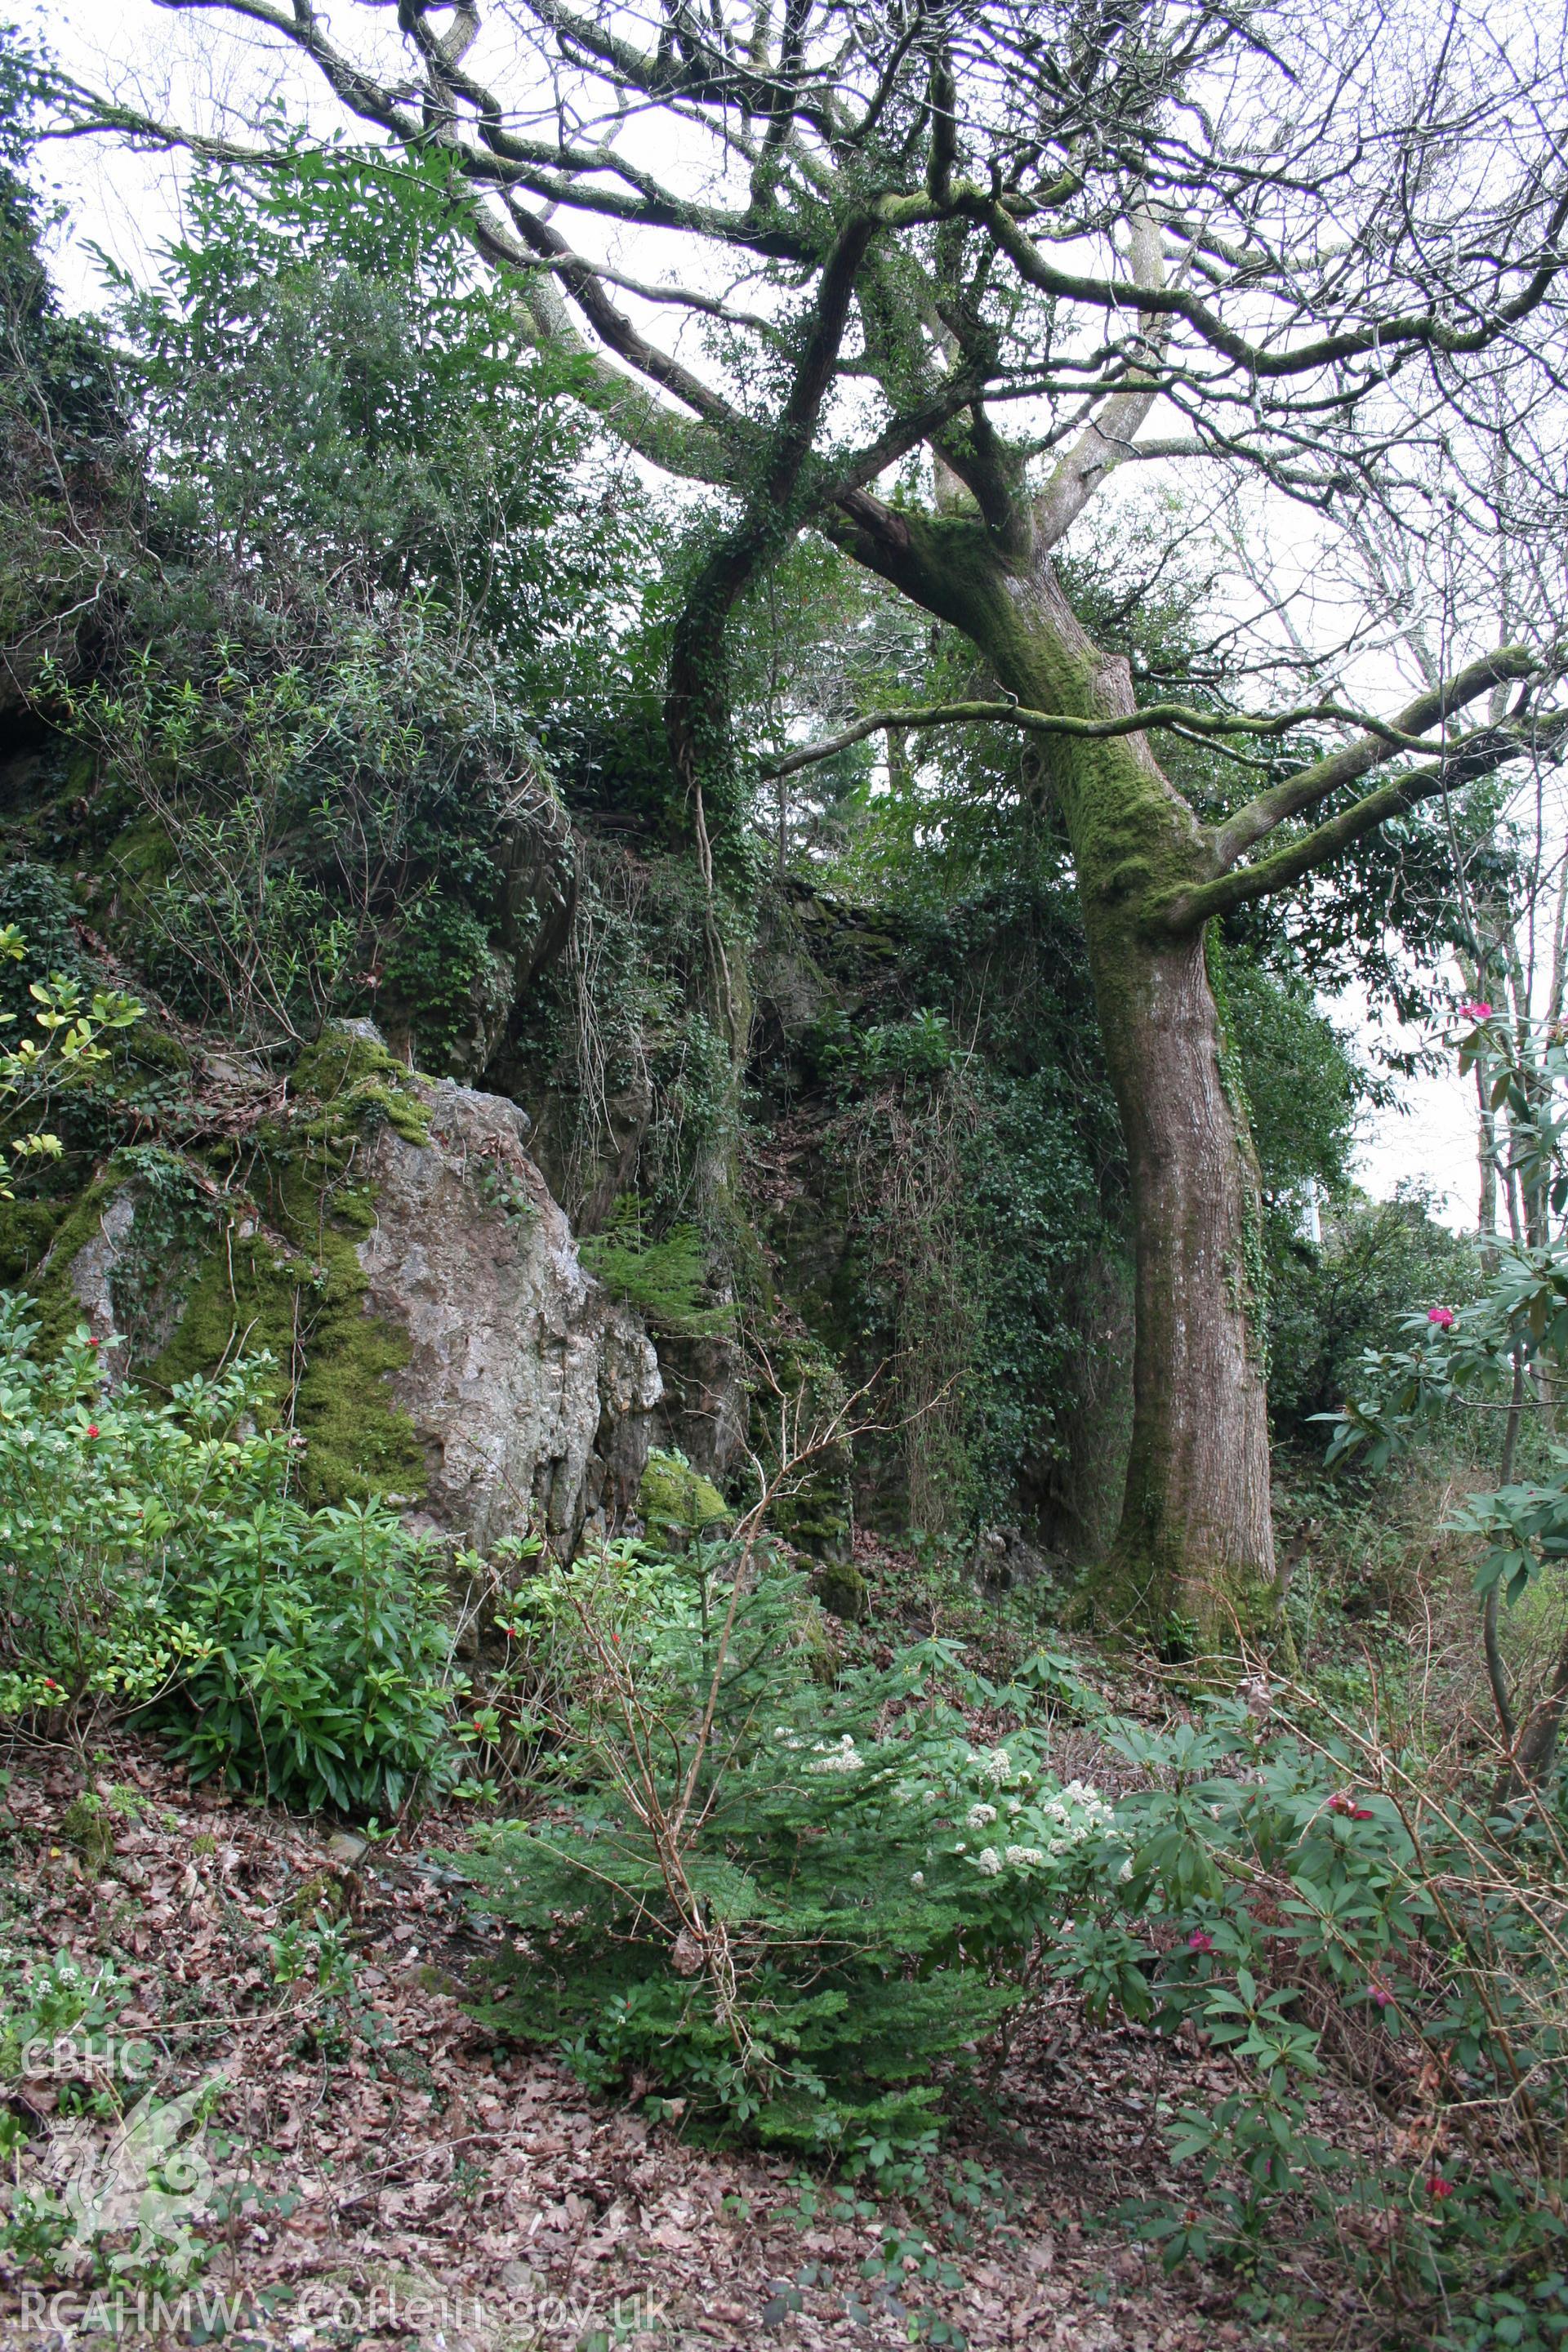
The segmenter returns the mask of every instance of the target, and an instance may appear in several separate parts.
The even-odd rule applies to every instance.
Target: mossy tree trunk
[[[1144,737],[1045,740],[1039,768],[1072,847],[1106,1063],[1121,1113],[1129,1164],[1136,1263],[1134,1411],[1126,1491],[1116,1540],[1097,1580],[1100,1603],[1109,1620],[1158,1630],[1174,1611],[1194,1621],[1205,1639],[1222,1639],[1268,1604],[1274,1583],[1268,1433],[1261,1341],[1260,1206],[1256,1159],[1208,970],[1203,925],[1173,929],[1167,910],[1172,895],[1210,877],[1213,852],[1189,805],[1164,776]],[[1015,556],[977,519],[897,517],[894,531],[856,532],[850,550],[970,638],[1002,686],[1029,708],[1092,719],[1116,717],[1134,708],[1129,667],[1094,645],[1076,619],[1047,558],[1026,547]]]
[[[1081,888],[1104,1051],[1121,1115],[1129,1166],[1136,1262],[1133,1418],[1126,1490],[1115,1547],[1100,1580],[1105,1615],[1156,1629],[1173,1611],[1194,1620],[1205,1638],[1220,1638],[1258,1619],[1271,1599],[1274,1573],[1267,1414],[1261,1347],[1260,1207],[1256,1165],[1241,1094],[1232,1076],[1201,937],[1152,943],[1092,891]]]

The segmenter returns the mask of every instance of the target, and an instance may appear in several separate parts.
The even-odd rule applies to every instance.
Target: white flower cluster
[[[1049,1829],[1047,1850],[1054,1858],[1092,1837],[1116,1835],[1114,1809],[1089,1785],[1074,1779],[1055,1797],[1042,1797],[1037,1809]]]
[[[983,1875],[996,1876],[1005,1868],[1026,1871],[1045,1867],[1094,1837],[1117,1837],[1113,1808],[1093,1787],[1076,1780],[1058,1791],[1029,1801],[1027,1826],[1044,1834],[1044,1843],[1012,1843],[1000,1849],[988,1845],[971,1859]],[[970,1829],[979,1829],[997,1819],[997,1808],[983,1802],[971,1807],[965,1821]],[[1005,1810],[1010,1822],[1026,1811],[1024,1800],[1009,1800]],[[972,1754],[971,1762],[984,1769],[988,1758]],[[965,1852],[962,1843],[953,1848],[955,1854]],[[1004,1755],[1005,1751],[990,1751],[991,1756]]]
[[[987,1750],[968,1750],[968,1760],[980,1779],[998,1787],[1005,1784],[1015,1777],[1011,1760],[1005,1749],[998,1748]]]
[[[1047,1853],[1040,1848],[1010,1843],[1000,1853],[996,1848],[988,1846],[974,1857],[974,1865],[981,1874],[987,1876],[997,1876],[1005,1866],[1016,1869],[1027,1869],[1043,1865],[1047,1860]]]
[[[852,1735],[845,1734],[835,1743],[825,1739],[811,1742],[811,1755],[816,1760],[805,1763],[802,1769],[809,1774],[849,1774],[863,1769],[866,1760],[858,1751]],[[788,1750],[797,1752],[806,1748],[805,1738],[787,1725],[781,1724],[774,1727],[773,1738]]]

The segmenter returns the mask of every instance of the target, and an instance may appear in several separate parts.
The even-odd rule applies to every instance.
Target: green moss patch
[[[853,1564],[847,1562],[830,1562],[819,1570],[812,1588],[815,1596],[826,1611],[842,1621],[858,1623],[870,1612],[870,1591],[867,1579]]]
[[[368,1024],[334,1024],[300,1055],[292,1079],[295,1095],[314,1097],[323,1108],[316,1118],[306,1123],[306,1133],[321,1138],[335,1137],[380,1115],[406,1140],[422,1146],[429,1141],[430,1113],[414,1074],[394,1057]]]
[[[331,1030],[302,1057],[294,1077],[294,1115],[257,1128],[246,1157],[250,1191],[193,1234],[193,1265],[178,1326],[156,1355],[133,1366],[137,1377],[163,1389],[243,1356],[268,1353],[275,1363],[268,1387],[280,1422],[304,1440],[298,1479],[302,1498],[311,1505],[390,1493],[417,1497],[427,1482],[425,1454],[412,1423],[392,1400],[390,1378],[409,1360],[407,1335],[366,1311],[368,1286],[356,1247],[376,1218],[373,1190],[353,1180],[357,1148],[367,1130],[384,1120],[413,1143],[428,1142],[430,1115],[411,1077],[369,1031]],[[98,1232],[104,1208],[121,1183],[138,1179],[133,1155],[108,1162],[75,1198],[5,1204],[0,1217],[0,1278],[26,1283],[36,1296],[45,1346],[56,1347],[81,1318],[69,1276],[74,1260]],[[134,1314],[117,1318],[134,1339]]]
[[[714,1484],[692,1467],[679,1453],[654,1449],[650,1454],[638,1488],[637,1509],[651,1536],[680,1543],[711,1528],[729,1528],[731,1510]]]
[[[321,1225],[314,1257],[288,1254],[261,1234],[238,1239],[206,1260],[174,1339],[148,1369],[151,1380],[168,1385],[237,1355],[268,1351],[276,1360],[272,1386],[280,1413],[306,1443],[299,1476],[301,1497],[312,1505],[393,1491],[417,1496],[426,1486],[426,1458],[411,1422],[392,1402],[389,1377],[409,1360],[406,1335],[364,1311],[366,1285],[352,1235],[341,1232],[327,1216]]]
[[[311,1504],[390,1492],[417,1496],[426,1485],[425,1453],[409,1418],[392,1402],[390,1377],[409,1360],[410,1344],[402,1329],[366,1312],[367,1286],[356,1245],[375,1222],[371,1188],[347,1182],[356,1143],[368,1127],[384,1118],[411,1143],[429,1142],[429,1113],[410,1076],[367,1028],[332,1027],[300,1058],[292,1086],[300,1106],[291,1121],[264,1133],[257,1190],[264,1221],[250,1234],[233,1228],[202,1269],[174,1337],[149,1370],[153,1378],[168,1385],[237,1354],[268,1350],[275,1359],[274,1390],[279,1411],[304,1442],[300,1493]]]
[[[7,1229],[15,1217],[24,1232],[30,1232],[38,1253],[28,1265],[17,1266],[17,1275],[33,1293],[40,1330],[39,1345],[46,1353],[56,1352],[84,1318],[83,1309],[71,1284],[70,1270],[79,1254],[98,1236],[104,1211],[121,1186],[121,1177],[111,1162],[72,1199],[8,1203]]]

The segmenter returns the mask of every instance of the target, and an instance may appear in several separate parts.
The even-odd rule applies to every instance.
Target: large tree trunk
[[[1189,805],[1163,774],[1142,735],[1112,738],[1035,737],[1042,785],[1062,815],[1074,857],[1105,1055],[1119,1104],[1130,1166],[1136,1257],[1134,1413],[1129,1473],[1118,1535],[1095,1586],[1101,1612],[1110,1622],[1161,1633],[1175,1614],[1192,1621],[1204,1640],[1224,1641],[1273,1606],[1274,1568],[1262,1335],[1263,1306],[1258,1182],[1242,1091],[1228,1059],[1200,930],[1175,937],[1157,911],[1173,891],[1209,877],[1213,852]],[[1027,708],[1090,719],[1130,714],[1134,699],[1128,664],[1097,648],[1075,616],[1048,559],[971,514],[922,518],[880,513],[865,528],[854,518],[838,535],[859,559],[971,640],[1002,686]]]
[[[1105,1057],[1120,1110],[1129,1166],[1136,1265],[1133,1425],[1126,1487],[1116,1541],[1095,1582],[1097,1604],[1108,1622],[1163,1633],[1184,1618],[1205,1642],[1231,1641],[1272,1609],[1275,1576],[1266,1392],[1260,1192],[1243,1089],[1225,1037],[1201,929],[1173,937],[1152,912],[1172,883],[1203,878],[1210,853],[1188,805],[1165,778],[1142,736],[1054,741],[1047,779],[1071,841]],[[1011,629],[995,648],[1002,681],[1035,707],[1093,718],[1121,715],[1134,707],[1126,662],[1102,654],[1079,627],[1048,565],[1008,584]]]
[[[1174,1615],[1191,1620],[1205,1640],[1224,1639],[1256,1622],[1272,1604],[1274,1570],[1268,1434],[1260,1328],[1264,1307],[1258,1189],[1244,1102],[1228,1059],[1200,936],[1154,944],[1083,895],[1103,1045],[1121,1114],[1129,1163],[1136,1259],[1134,1415],[1125,1496],[1115,1546],[1098,1580],[1098,1602],[1107,1619],[1160,1632]]]

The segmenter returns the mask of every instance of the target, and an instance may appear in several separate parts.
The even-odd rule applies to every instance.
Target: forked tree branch
[[[1289,818],[1321,802],[1342,785],[1352,782],[1402,750],[1411,748],[1454,712],[1500,684],[1539,677],[1542,667],[1541,657],[1522,646],[1508,646],[1479,659],[1454,677],[1417,697],[1388,728],[1363,720],[1367,730],[1358,741],[1329,755],[1255,798],[1214,831],[1213,839],[1218,871],[1227,872],[1247,851]]]
[[[1181,934],[1293,886],[1381,825],[1446,793],[1481,780],[1515,759],[1532,754],[1545,764],[1560,759],[1568,744],[1568,709],[1523,727],[1483,727],[1447,747],[1435,763],[1405,772],[1302,836],[1256,863],[1172,894],[1149,909],[1149,927]]]
[[[1131,452],[1139,432],[1159,396],[1159,383],[1148,381],[1146,372],[1134,370],[1129,388],[1108,398],[1059,462],[1035,505],[1034,523],[1040,548],[1055,548],[1101,486],[1107,475]],[[1131,257],[1136,282],[1152,291],[1164,288],[1165,276],[1159,228],[1146,209],[1135,213],[1131,226]],[[1140,317],[1152,358],[1162,334],[1155,315],[1145,309]]]

